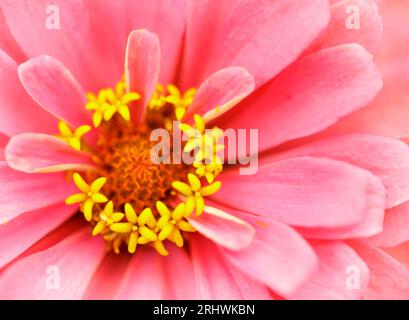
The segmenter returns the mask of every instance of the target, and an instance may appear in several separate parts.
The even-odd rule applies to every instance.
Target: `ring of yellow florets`
[[[104,175],[88,182],[77,172],[72,174],[72,179],[79,191],[66,199],[66,205],[77,204],[84,217],[92,226],[92,236],[102,235],[111,248],[118,254],[122,245],[126,244],[129,253],[134,253],[138,245],[149,245],[155,248],[158,253],[165,256],[168,252],[163,242],[170,241],[183,248],[186,233],[191,233],[196,231],[189,222],[189,218],[193,213],[199,217],[205,210],[205,198],[217,192],[221,186],[220,181],[214,181],[223,169],[221,159],[215,154],[223,149],[223,145],[218,142],[223,133],[220,129],[214,128],[208,132],[204,119],[195,113],[193,126],[183,123],[183,119],[195,96],[196,89],[192,88],[182,94],[176,86],[172,85],[165,86],[158,84],[151,100],[148,105],[150,111],[168,115],[163,123],[164,127],[170,121],[177,120],[182,121],[179,129],[187,135],[188,140],[184,146],[183,152],[198,151],[192,165],[192,170],[187,173],[184,182],[177,179],[171,183],[174,199],[167,204],[165,199],[158,200],[152,208],[147,207],[137,213],[131,203],[127,203],[119,207],[106,195],[102,191],[103,187],[110,182]],[[92,116],[94,128],[99,128],[102,124],[111,122],[116,116],[127,122],[131,119],[131,103],[141,98],[138,93],[128,91],[124,77],[113,89],[109,88],[100,90],[98,94],[87,93],[86,109],[93,112]],[[62,120],[59,124],[60,138],[76,150],[90,150],[83,140],[84,135],[93,129],[87,125],[81,126],[73,130]],[[166,108],[172,108],[172,113],[164,112]]]

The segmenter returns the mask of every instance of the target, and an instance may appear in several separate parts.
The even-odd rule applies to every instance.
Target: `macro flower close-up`
[[[409,5],[398,7],[398,1],[341,0],[0,0],[0,299],[57,299],[250,300],[409,299],[409,142],[407,125],[409,118],[409,47],[401,48],[401,35],[392,28],[397,13],[408,26]]]

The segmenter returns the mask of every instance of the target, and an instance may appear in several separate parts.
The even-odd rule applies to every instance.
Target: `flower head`
[[[9,222],[0,226],[0,298],[88,298],[259,299],[282,298],[355,299],[380,297],[384,294],[407,298],[409,271],[377,246],[408,240],[407,233],[390,231],[394,221],[404,221],[409,193],[409,148],[403,141],[362,133],[359,125],[333,126],[369,103],[383,86],[373,60],[381,39],[382,23],[374,1],[297,1],[279,0],[258,2],[205,0],[127,1],[118,6],[107,0],[64,2],[64,28],[49,28],[49,21],[44,25],[44,1],[27,1],[0,1],[0,25],[6,41],[1,41],[0,62],[0,220]],[[174,120],[188,139],[180,144],[183,155],[195,154],[193,163],[157,162],[150,156],[159,144],[151,138],[158,129],[175,138]],[[54,290],[39,285],[49,265],[65,271],[61,287]],[[351,3],[358,5],[365,28],[345,28],[345,12]],[[177,154],[178,139],[164,139],[166,150],[154,159]],[[354,290],[345,287],[345,271],[360,273]],[[227,159],[218,153],[233,146],[243,149]],[[226,130],[236,138],[225,143]]]

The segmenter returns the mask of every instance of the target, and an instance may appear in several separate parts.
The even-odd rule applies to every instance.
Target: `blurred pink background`
[[[401,137],[405,137],[409,136],[409,1],[405,0],[378,0],[380,11],[384,24],[384,36],[380,50],[375,60],[384,78],[384,88],[378,96],[368,108],[363,112],[364,116],[360,119],[355,119],[361,122],[363,130],[368,130],[375,133]],[[409,269],[409,242],[407,242],[395,248],[386,250],[404,263]],[[381,114],[384,121],[384,126],[376,125],[371,121],[375,116]]]

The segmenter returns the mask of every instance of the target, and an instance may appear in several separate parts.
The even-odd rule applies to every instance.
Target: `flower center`
[[[136,211],[141,211],[147,207],[154,207],[157,201],[169,198],[172,187],[171,183],[175,180],[185,180],[189,169],[188,166],[181,164],[156,164],[151,159],[151,150],[155,143],[149,140],[149,134],[138,132],[134,130],[125,130],[117,137],[102,141],[98,159],[99,168],[98,175],[106,177],[109,182],[102,188],[102,192],[110,199],[114,202],[117,207],[123,208],[126,203],[131,204]]]
[[[150,140],[152,131],[159,128],[165,129],[170,135],[174,134],[172,120],[183,120],[187,109],[194,99],[195,89],[189,89],[183,96],[177,87],[170,85],[166,87],[159,85],[150,102],[146,118],[142,125],[136,126],[131,120],[132,103],[141,97],[137,92],[128,92],[124,78],[115,87],[101,90],[97,95],[89,94],[86,109],[93,112],[93,123],[98,137],[96,143],[88,145],[82,137],[93,129],[89,126],[85,125],[73,130],[62,121],[59,125],[60,132],[59,137],[77,150],[85,150],[92,153],[96,169],[83,173],[69,173],[80,192],[65,199],[68,205],[79,204],[79,209],[90,224],[93,236],[102,235],[110,248],[118,254],[124,245],[130,253],[134,253],[138,245],[150,245],[161,255],[168,255],[164,242],[169,241],[173,242],[179,247],[184,247],[185,233],[196,232],[189,222],[193,215],[199,216],[205,211],[205,197],[217,192],[221,185],[215,178],[222,170],[222,165],[215,152],[221,149],[218,140],[221,130],[216,128],[209,133],[205,131],[205,121],[198,115],[194,115],[195,126],[191,126],[182,122],[179,127],[189,137],[183,147],[183,151],[189,153],[197,151],[193,164],[175,163],[161,163],[158,159],[162,156],[152,153],[153,148],[157,142]],[[171,138],[166,152],[173,153]]]

